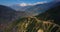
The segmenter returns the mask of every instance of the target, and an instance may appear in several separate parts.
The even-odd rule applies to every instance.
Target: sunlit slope
[[[5,32],[56,32],[54,31],[60,32],[60,26],[54,23],[53,22],[40,20],[35,17],[27,17],[23,18],[19,18],[21,19],[15,21],[10,24],[4,29],[2,30]]]

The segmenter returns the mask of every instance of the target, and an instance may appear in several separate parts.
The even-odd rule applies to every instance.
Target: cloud
[[[46,1],[42,1],[44,2],[37,2],[32,4],[30,3],[24,3],[18,4],[21,6],[30,6],[28,5],[34,6],[32,5],[43,4],[48,2]]]
[[[18,5],[22,6],[27,6],[29,4],[25,3],[22,3]]]
[[[46,1],[42,1],[44,2],[38,2],[35,4],[43,4],[48,2]]]
[[[37,2],[32,5],[43,4],[48,2],[46,1],[42,1],[44,2]]]

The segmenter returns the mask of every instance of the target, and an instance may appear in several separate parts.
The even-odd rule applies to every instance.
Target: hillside
[[[9,7],[2,5],[0,5],[0,31],[2,27],[2,29],[6,27],[8,27],[6,26],[13,22],[17,19],[19,19],[21,17],[25,17],[26,15],[26,13],[25,12],[17,11]]]
[[[39,18],[40,16],[40,19],[45,20],[54,20],[54,24],[55,23],[60,25],[60,3],[59,5],[60,2],[59,2],[55,4],[55,6],[43,13],[37,16]]]
[[[26,11],[17,11],[9,7],[6,6],[0,5],[0,32],[60,32],[60,22],[59,21],[60,21],[60,2],[54,4],[52,3],[54,5],[50,6],[51,3],[49,5],[48,4],[39,4],[29,8],[27,7],[28,9]],[[36,13],[36,12],[38,13],[39,12],[40,14],[35,16],[34,13]],[[18,10],[18,7],[20,8],[19,6],[17,7]],[[25,10],[25,8],[24,9],[22,8],[23,10]],[[32,12],[34,12],[32,15]],[[43,12],[43,13],[40,13],[40,12]],[[43,8],[45,8],[44,10]],[[48,8],[50,8],[49,10]],[[28,11],[27,13],[26,11]],[[14,8],[15,6],[13,7]],[[46,6],[47,5],[47,6]],[[47,9],[47,10],[46,9]],[[42,11],[43,10],[43,11]],[[46,10],[46,11],[45,10]]]
[[[9,7],[2,5],[0,5],[0,23],[12,21],[14,21],[14,20],[19,18],[20,17],[25,17],[26,16],[26,12],[21,11],[17,11]]]
[[[21,6],[18,4],[10,6],[8,6],[17,11],[24,11],[33,15],[36,15],[40,13],[44,12],[51,7],[54,3],[52,2],[48,3],[46,3],[33,5],[25,6]]]
[[[13,20],[14,18],[15,20],[15,16],[16,14],[15,13],[16,11],[6,6],[0,5],[0,23],[5,23]]]
[[[56,32],[54,31],[60,32],[60,28],[59,30],[60,26],[54,23],[46,21],[42,21],[38,19],[35,17],[24,17],[26,18],[21,18],[15,21],[10,24],[5,28],[2,30],[5,32]]]
[[[30,17],[23,17],[23,18],[19,18],[19,19],[17,19],[9,24],[7,26],[5,25],[6,27],[3,26],[0,26],[0,28],[2,32],[54,32],[57,31],[57,32],[60,32],[60,26],[58,24],[56,24],[50,21],[49,21],[46,19],[47,21],[44,20],[41,20],[43,18],[39,19],[40,18],[40,16],[42,17],[46,17],[46,15],[50,15],[51,14],[51,15],[55,16],[55,14],[51,14],[51,12],[53,13],[54,11],[52,12],[53,9],[57,8],[56,9],[59,7],[60,8],[60,6],[57,6],[57,7],[52,8],[52,10],[49,10],[49,12],[50,14],[45,14],[45,13],[42,14],[41,15],[38,15],[38,17],[33,17],[33,16],[30,16]],[[54,17],[53,18],[51,18],[52,16],[51,17],[49,16],[50,18],[49,19],[54,19]],[[18,16],[20,12],[19,13],[17,12]],[[48,11],[45,11],[48,12]],[[57,12],[56,12],[57,13]],[[48,18],[48,17],[47,17]],[[43,19],[44,19],[44,18]]]

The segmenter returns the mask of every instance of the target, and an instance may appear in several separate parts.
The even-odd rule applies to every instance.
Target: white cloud
[[[22,6],[27,6],[29,4],[25,3],[22,3],[18,5]]]
[[[42,1],[44,2],[38,2],[35,4],[43,4],[48,2],[46,1]]]
[[[22,6],[27,6],[32,5],[43,4],[48,2],[46,1],[42,1],[44,2],[37,2],[32,4],[30,3],[22,3],[18,5]]]

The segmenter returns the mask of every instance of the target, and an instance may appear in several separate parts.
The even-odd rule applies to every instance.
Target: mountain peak
[[[18,5],[23,7],[25,6],[27,6],[29,5],[25,3],[22,3]]]
[[[39,4],[44,4],[48,2],[46,1],[44,1],[42,2],[31,3],[24,3],[24,2],[17,5],[24,7],[25,6],[33,6]]]

